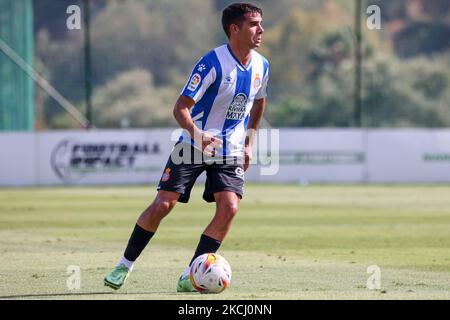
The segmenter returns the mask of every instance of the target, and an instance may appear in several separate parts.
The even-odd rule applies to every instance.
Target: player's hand
[[[252,147],[250,145],[246,145],[245,147],[244,154],[244,158],[245,162],[244,163],[244,173],[247,170],[249,166],[252,159]]]
[[[208,156],[215,156],[216,154],[216,149],[220,149],[223,145],[223,141],[220,139],[207,132],[203,132],[202,135],[202,142],[201,140],[202,146],[202,152]]]

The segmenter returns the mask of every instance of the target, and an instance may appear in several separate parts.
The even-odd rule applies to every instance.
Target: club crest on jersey
[[[188,85],[188,89],[191,91],[195,91],[196,90],[198,86],[201,81],[201,77],[200,74],[196,73],[193,75],[192,76]]]
[[[226,116],[226,119],[231,120],[242,120],[244,117],[246,109],[247,97],[244,93],[239,93],[234,97],[232,102],[231,104],[228,108]]]
[[[259,89],[261,86],[261,79],[259,75],[259,74],[258,72],[255,76],[254,83],[254,87],[255,89]]]

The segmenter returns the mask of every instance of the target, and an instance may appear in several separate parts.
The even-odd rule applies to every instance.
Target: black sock
[[[214,239],[203,234],[202,234],[200,238],[200,240],[194,255],[189,264],[190,266],[194,260],[199,256],[205,253],[215,253],[219,248],[221,244],[221,241]]]
[[[139,256],[150,240],[154,234],[153,232],[147,231],[138,225],[136,224],[134,229],[130,237],[127,247],[125,251],[124,256],[127,260],[134,262]]]

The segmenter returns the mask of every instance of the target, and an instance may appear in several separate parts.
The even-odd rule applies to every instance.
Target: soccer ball
[[[190,280],[194,288],[201,293],[219,293],[226,289],[229,285],[231,280],[231,267],[225,258],[215,253],[206,253],[201,255],[194,260],[191,266],[190,275]]]

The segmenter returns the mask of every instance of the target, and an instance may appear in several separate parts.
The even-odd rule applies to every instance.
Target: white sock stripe
[[[118,265],[122,264],[126,266],[130,271],[132,271],[134,264],[134,262],[130,261],[124,257],[122,257],[122,259],[120,261]]]

